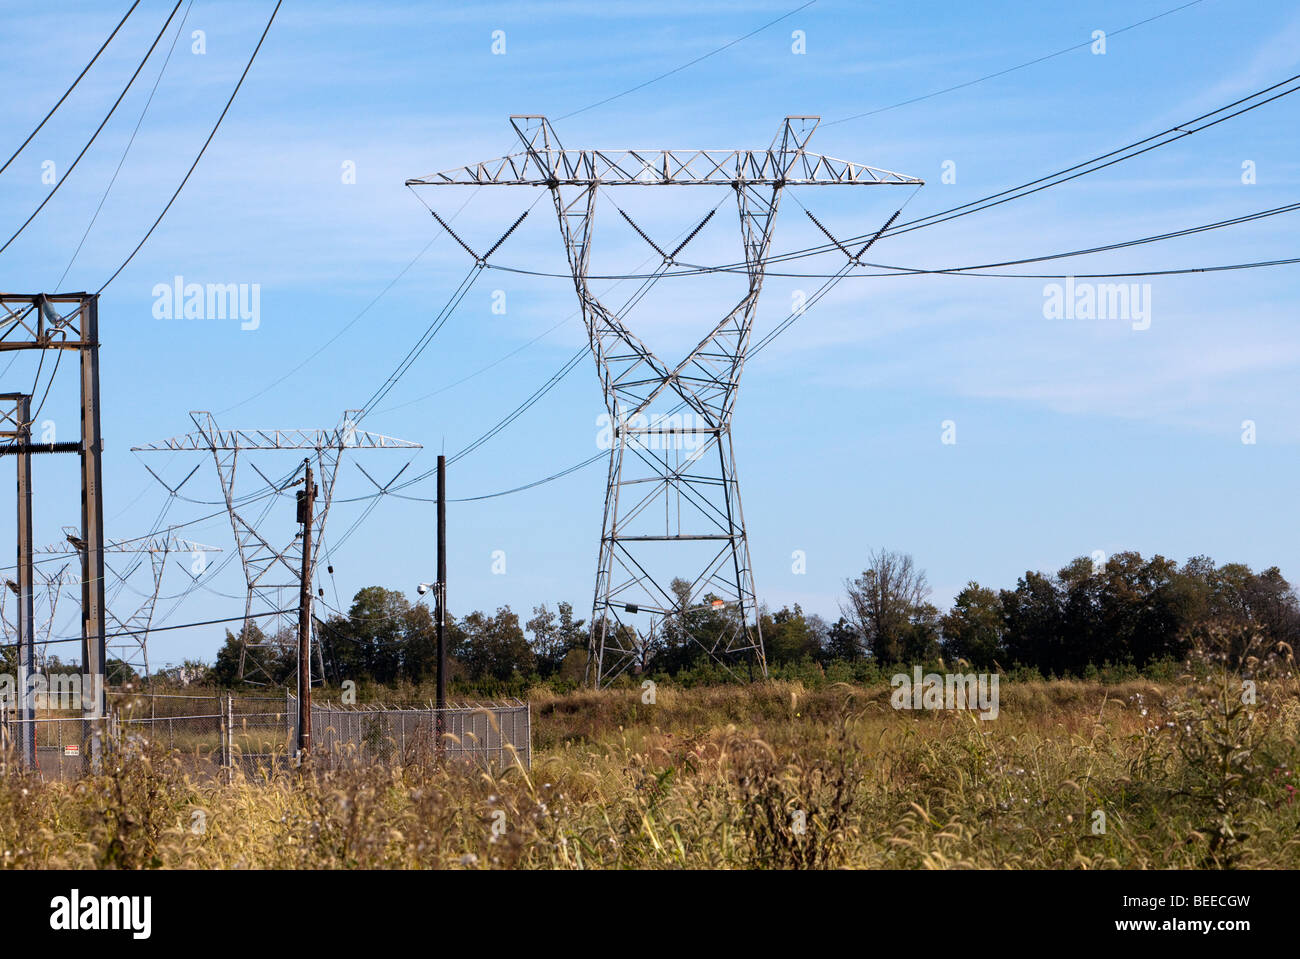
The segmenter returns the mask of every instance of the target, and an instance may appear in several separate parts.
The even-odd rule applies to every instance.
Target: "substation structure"
[[[596,580],[587,679],[603,686],[630,668],[642,668],[657,638],[699,610],[720,627],[704,648],[718,662],[746,658],[766,676],[766,663],[730,429],[781,194],[789,186],[922,185],[923,180],[806,151],[806,145],[820,118],[790,116],[766,150],[565,150],[545,116],[523,115],[510,117],[523,151],[406,182],[409,187],[512,185],[550,190],[613,432]],[[727,187],[735,192],[747,282],[745,293],[725,317],[704,322],[705,335],[683,360],[670,367],[590,290],[588,273],[597,196],[602,187]],[[669,254],[619,211],[670,267],[709,217]],[[672,589],[670,578],[680,572],[692,575],[686,595]]]
[[[421,449],[421,444],[357,429],[362,410],[346,410],[338,426],[328,429],[271,429],[233,430],[219,428],[209,411],[190,412],[197,431],[132,449],[138,451],[208,451],[214,460],[247,584],[244,626],[240,633],[239,679],[254,683],[272,684],[276,681],[269,668],[270,654],[283,650],[286,636],[299,634],[304,603],[310,620],[311,587],[319,555],[308,547],[304,564],[304,535],[295,535],[286,547],[276,547],[262,528],[283,489],[250,461],[249,465],[272,492],[240,498],[234,489],[240,453],[283,451],[298,451],[314,454],[315,479],[308,543],[322,544],[339,465],[346,450]],[[317,673],[310,681],[323,679],[319,641],[313,634],[308,645],[316,651]],[[251,506],[272,497],[259,516],[252,519]]]
[[[18,645],[19,681],[25,684],[35,662],[31,504],[31,454],[78,453],[81,471],[80,581],[81,585],[81,668],[98,694],[83,697],[83,744],[94,768],[98,766],[102,743],[94,729],[106,714],[104,671],[106,657],[104,561],[99,369],[98,294],[8,294],[0,293],[0,353],[23,350],[76,352],[79,360],[80,404],[80,436],[76,442],[32,443],[30,394],[6,393],[0,405],[7,412],[0,434],[0,455],[14,455],[18,464],[18,540],[17,551],[19,610]],[[35,729],[29,701],[18,708],[20,761],[35,762]]]

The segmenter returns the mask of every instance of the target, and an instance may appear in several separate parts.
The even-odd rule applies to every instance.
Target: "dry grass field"
[[[888,687],[783,683],[658,689],[654,704],[643,703],[640,689],[533,693],[534,763],[493,776],[460,768],[358,768],[327,772],[300,770],[225,783],[188,777],[177,757],[138,743],[118,750],[103,775],[72,783],[41,783],[11,774],[0,779],[0,846],[5,867],[180,868],[1150,868],[1300,867],[1300,804],[1296,801],[1300,705],[1290,664],[1258,679],[1252,697],[1243,697],[1241,675],[1213,669],[1169,683],[1006,682],[997,719],[985,721],[966,711],[895,711]]]

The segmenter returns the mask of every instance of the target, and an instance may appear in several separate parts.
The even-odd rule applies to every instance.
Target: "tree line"
[[[1182,660],[1196,632],[1218,626],[1252,627],[1272,642],[1300,642],[1300,600],[1277,566],[1258,572],[1239,562],[1220,565],[1201,555],[1183,562],[1122,551],[1107,558],[1079,557],[1054,573],[1028,571],[1009,589],[968,582],[944,613],[932,601],[927,575],[908,554],[883,550],[871,554],[862,573],[846,580],[838,617],[833,623],[796,605],[758,611],[769,666],[812,664],[823,670],[834,664],[889,666],[963,662],[978,670],[1033,670],[1045,677],[1084,676],[1101,667],[1120,666],[1141,670],[1157,663]],[[448,619],[449,685],[462,689],[519,688],[529,682],[578,683],[583,679],[589,629],[568,602],[535,607],[525,623],[509,606]],[[358,591],[346,614],[336,612],[316,624],[322,663],[329,683],[426,684],[436,679],[436,643],[432,612],[425,604],[411,603],[401,592],[371,585]],[[707,666],[714,639],[737,625],[731,607],[715,608],[707,596],[704,603],[668,619],[650,642],[641,639],[634,673],[670,676]],[[259,658],[278,683],[291,684],[296,670],[296,635],[266,637],[250,622],[247,639],[267,647]],[[188,678],[224,685],[235,685],[243,632],[228,632],[213,666],[187,663]],[[676,579],[672,588],[685,598],[690,584]]]

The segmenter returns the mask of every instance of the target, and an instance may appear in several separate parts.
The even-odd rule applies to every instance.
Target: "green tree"
[[[674,578],[669,585],[675,600],[675,611],[664,618],[654,638],[642,636],[641,642],[647,647],[643,660],[652,662],[657,669],[671,674],[703,662],[710,662],[709,650],[726,646],[728,638],[735,635],[740,628],[739,615],[734,604],[728,604],[716,594],[708,593],[691,603],[692,583],[682,578]]]
[[[245,639],[250,647],[245,664],[245,679],[254,679],[260,682],[279,681],[280,666],[279,657],[268,645],[268,639],[256,622],[249,620],[243,624],[237,634],[227,629],[222,647],[218,650],[212,670],[212,680],[222,687],[238,686],[241,655]],[[254,664],[265,664],[267,670],[271,673],[270,677],[264,676],[255,668]]]
[[[558,616],[544,604],[533,609],[534,615],[525,626],[532,637],[531,644],[536,660],[537,670],[544,679],[559,671],[566,658],[573,649],[585,648],[587,636],[583,620],[573,619],[573,609],[570,603],[562,601],[558,604]]]
[[[466,668],[471,678],[477,680],[488,678],[506,681],[517,675],[526,676],[535,670],[535,656],[520,626],[518,616],[504,605],[492,617],[476,610],[458,622],[458,640],[454,655]]]
[[[1063,619],[1061,595],[1054,578],[1029,570],[1018,582],[1014,590],[1000,590],[1000,598],[1004,613],[1004,642],[1010,665],[1032,666],[1044,673],[1064,671],[1064,658],[1062,654]]]
[[[989,670],[1002,655],[1003,609],[1001,600],[997,592],[972,581],[957,595],[951,609],[940,620],[944,654],[953,659],[961,658],[981,670]]]
[[[854,663],[865,656],[866,648],[861,636],[847,618],[842,616],[828,628],[824,642],[823,656],[826,661],[840,660]]]
[[[804,615],[800,606],[796,603],[792,610],[786,606],[774,614],[762,613],[760,619],[765,651],[769,663],[784,663],[795,662],[808,658],[816,658],[821,650],[821,639]]]
[[[870,555],[868,566],[858,578],[845,580],[847,599],[841,610],[874,658],[881,663],[900,663],[929,641],[932,617],[925,608],[930,591],[926,574],[916,567],[911,555],[880,549]]]

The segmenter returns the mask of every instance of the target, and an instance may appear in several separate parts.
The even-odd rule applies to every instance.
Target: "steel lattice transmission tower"
[[[60,600],[66,588],[79,586],[81,581],[68,562],[52,573],[36,568],[33,581],[39,581],[40,592],[34,591],[33,643],[35,650],[33,657],[33,669],[37,672],[44,672],[48,658],[48,644],[52,637]],[[10,637],[21,636],[21,609],[15,623],[11,623],[2,603],[0,603],[0,625],[8,642]],[[21,598],[21,591],[17,582],[12,579],[6,579],[5,584],[15,597]],[[3,600],[9,601],[7,593]]]
[[[515,185],[545,187],[551,192],[613,432],[592,622],[589,675],[600,686],[638,664],[652,638],[696,610],[718,611],[722,625],[705,648],[716,660],[746,654],[767,673],[730,428],[781,194],[788,185],[921,185],[918,179],[809,152],[805,148],[819,118],[787,117],[767,150],[565,150],[545,116],[512,116],[523,152],[408,181],[409,186],[460,185]],[[735,193],[747,280],[742,297],[677,365],[666,364],[589,288],[588,273],[597,195],[605,187],[659,187],[672,185],[731,188]],[[686,596],[671,587],[666,570],[690,557],[693,578]],[[668,254],[655,246],[670,265],[681,247]]]
[[[178,537],[170,529],[164,533],[128,540],[107,540],[104,545],[106,572],[118,581],[106,601],[105,614],[112,631],[106,639],[106,649],[120,662],[148,680],[151,672],[148,650],[148,640],[168,558],[172,555],[198,556],[206,563],[206,554],[222,552],[221,548]],[[76,527],[66,525],[63,529],[66,543],[50,544],[34,552],[50,555],[67,555],[70,544],[73,551],[79,552],[82,544]],[[143,567],[147,557],[149,565],[148,589],[141,590],[129,585],[136,572]],[[117,612],[129,605],[118,598],[128,589],[140,597],[129,614],[122,616]],[[125,568],[109,561],[108,554],[124,554],[130,557]],[[60,578],[46,580],[47,589],[67,584]],[[109,670],[105,679],[110,685],[121,678]],[[50,603],[52,616],[55,603]]]
[[[358,429],[361,410],[348,410],[334,429],[220,430],[209,411],[190,412],[198,431],[133,449],[139,451],[208,451],[213,455],[247,584],[247,597],[237,678],[253,682],[274,682],[260,653],[274,644],[276,636],[286,629],[297,630],[297,612],[286,607],[285,602],[297,603],[303,575],[301,541],[296,535],[286,548],[277,548],[258,528],[262,518],[251,522],[241,509],[266,497],[239,498],[234,490],[240,452],[300,450],[315,454],[315,470],[319,489],[312,527],[314,542],[322,543],[338,469],[344,450],[421,449],[420,444]],[[264,640],[250,643],[251,623],[269,613],[269,625],[261,630]],[[274,492],[280,492],[276,484],[250,463],[251,467]],[[317,566],[318,554],[311,556],[311,574]]]

